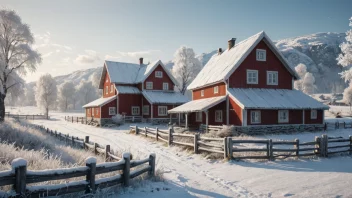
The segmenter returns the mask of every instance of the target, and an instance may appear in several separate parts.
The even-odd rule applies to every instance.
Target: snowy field
[[[83,137],[89,135],[91,140],[104,144],[110,144],[113,149],[127,150],[142,157],[146,157],[150,153],[156,153],[157,159],[157,168],[162,169],[164,173],[165,182],[149,183],[137,189],[129,189],[122,193],[119,197],[182,197],[352,197],[352,192],[350,188],[352,184],[352,156],[337,156],[326,159],[322,158],[304,159],[284,161],[280,160],[269,162],[240,161],[207,160],[201,155],[196,155],[182,151],[177,147],[168,148],[163,143],[154,141],[138,136],[127,134],[129,126],[125,125],[117,128],[100,128],[74,123],[68,123],[63,120],[65,115],[83,115],[76,112],[68,113],[53,112],[51,116],[52,120],[36,120],[32,123],[43,125],[57,131]],[[323,133],[305,133],[290,135],[272,135],[262,136],[257,138],[266,138],[292,140],[298,138],[302,141],[312,141],[314,137]],[[347,137],[352,134],[352,129],[342,129],[335,131],[329,131],[327,135]],[[31,113],[38,112],[33,106],[11,110]],[[140,124],[141,128],[148,125]],[[161,129],[167,126],[157,126]]]

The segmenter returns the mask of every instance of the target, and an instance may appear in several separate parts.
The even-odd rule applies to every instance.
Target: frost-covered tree
[[[301,63],[299,64],[295,67],[296,74],[297,73],[300,78],[300,79],[295,81],[294,84],[295,89],[299,90],[303,90],[303,79],[305,75],[307,72],[307,70],[306,65],[305,65]]]
[[[35,95],[37,106],[43,110],[48,119],[49,112],[49,109],[54,109],[55,107],[56,102],[57,98],[57,88],[55,79],[49,74],[44,74],[46,75],[41,76],[37,82],[36,85],[36,91]]]
[[[343,102],[348,105],[350,106],[350,110],[351,112],[352,98],[352,84],[351,84],[344,90],[343,95]]]
[[[6,10],[0,10],[0,121],[3,121],[5,118],[5,106],[4,102],[9,90],[19,88],[15,86],[21,83],[20,75],[25,76],[29,70],[32,72],[36,70],[37,65],[41,62],[41,57],[39,53],[31,47],[34,42],[34,38],[32,34],[28,25],[22,22],[21,18],[17,14],[15,11],[4,9]]]
[[[346,33],[346,42],[344,42],[340,45],[341,51],[341,55],[340,53],[337,59],[338,63],[339,64],[344,67],[349,69],[345,71],[340,73],[341,77],[346,81],[344,82],[351,82],[352,80],[352,67],[351,69],[352,63],[352,29],[350,29]],[[352,28],[352,17],[351,16],[349,26]]]
[[[73,103],[74,103],[75,93],[76,91],[73,83],[68,81],[66,81],[59,86],[58,91],[58,106],[59,110],[66,111],[70,105],[74,106]]]
[[[196,76],[202,68],[202,65],[200,61],[196,58],[195,59],[195,54],[192,48],[182,46],[178,49],[177,49],[174,55],[174,65],[172,69],[173,74],[177,80],[179,85],[178,86],[180,93],[185,94],[187,87]]]
[[[76,86],[77,92],[77,99],[80,103],[81,105],[86,104],[90,102],[98,97],[96,90],[96,89],[93,85],[91,81],[87,81],[83,79],[83,81],[82,79],[77,87]]]
[[[295,81],[294,84],[295,89],[300,90],[307,94],[312,94],[316,88],[315,83],[315,77],[309,72],[307,72],[307,68],[305,64],[299,63],[295,68],[296,71],[300,78],[300,79]]]
[[[35,91],[33,87],[28,87],[24,89],[24,95],[25,103],[24,101],[25,106],[34,106],[36,105],[35,96]]]
[[[89,81],[91,81],[93,86],[97,88],[95,89],[98,89],[100,82],[101,74],[97,72],[95,72],[89,77]]]

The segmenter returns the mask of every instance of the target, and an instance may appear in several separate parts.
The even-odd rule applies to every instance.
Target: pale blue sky
[[[36,46],[43,56],[43,62],[39,67],[37,73],[29,74],[26,78],[27,82],[35,80],[42,74],[48,72],[55,76],[69,73],[75,70],[102,66],[104,59],[108,59],[131,62],[137,62],[140,56],[146,57],[146,61],[160,59],[165,62],[172,59],[176,49],[182,45],[193,47],[196,53],[208,52],[221,47],[225,47],[229,38],[235,37],[240,41],[262,30],[266,31],[273,40],[320,32],[346,32],[348,28],[348,20],[352,15],[352,0],[302,0],[294,1],[272,0],[264,1],[256,0],[238,1],[223,0],[219,1],[183,0],[176,1],[158,0],[102,1],[84,0],[66,0],[54,1],[32,0],[0,0],[2,6],[8,8],[15,9],[25,22],[29,24],[36,37]]]

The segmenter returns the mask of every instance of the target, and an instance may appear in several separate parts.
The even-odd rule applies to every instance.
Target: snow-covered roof
[[[183,113],[198,112],[205,111],[214,106],[224,101],[225,101],[227,96],[220,96],[218,97],[207,98],[203,99],[193,100],[180,106],[179,106],[168,111],[168,113]]]
[[[228,91],[229,95],[241,108],[246,109],[329,109],[328,106],[321,103],[309,96],[298,90],[278,89],[263,89],[249,88],[245,89],[237,88],[229,88]]]
[[[141,93],[139,89],[137,87],[129,86],[116,86],[117,93],[120,94],[139,94]]]
[[[89,103],[81,107],[85,108],[92,107],[102,106],[114,100],[115,98],[116,100],[116,95],[106,98],[100,98]]]
[[[229,78],[231,74],[235,71],[254,48],[262,39],[265,39],[268,45],[272,50],[278,57],[282,62],[287,69],[295,78],[299,78],[295,71],[291,68],[283,56],[276,47],[264,31],[262,31],[240,42],[230,49],[225,50],[224,52],[219,55],[217,54],[213,55],[213,56],[203,68],[192,82],[187,88],[192,90],[198,88],[215,83],[224,81]]]
[[[189,100],[187,97],[187,96],[180,94],[182,93],[177,92],[173,92],[157,91],[149,91],[143,90],[145,91],[142,91],[143,96],[147,99],[149,103],[156,104],[182,104],[188,102]]]

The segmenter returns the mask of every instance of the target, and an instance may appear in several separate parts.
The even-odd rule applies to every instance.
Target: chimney
[[[236,38],[231,38],[233,39],[228,40],[228,50],[229,50],[235,46],[235,44]]]
[[[218,55],[221,55],[222,53],[222,48],[218,48]]]
[[[143,57],[139,58],[139,61],[140,65],[143,65]]]

